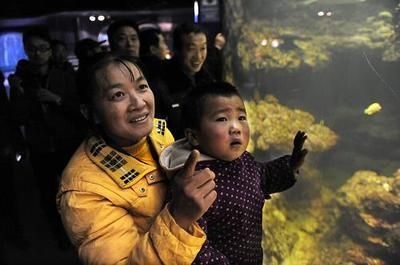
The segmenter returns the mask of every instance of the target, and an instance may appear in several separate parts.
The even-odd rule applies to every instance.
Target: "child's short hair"
[[[226,82],[213,82],[195,88],[186,95],[183,101],[182,111],[182,115],[184,128],[196,129],[200,129],[200,122],[205,110],[204,105],[206,98],[210,96],[222,96],[226,97],[237,96],[242,99],[242,98],[237,88],[231,84]]]

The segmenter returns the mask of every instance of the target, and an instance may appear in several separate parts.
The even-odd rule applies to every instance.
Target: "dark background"
[[[99,10],[117,10],[130,11],[141,10],[164,9],[193,7],[193,1],[189,0],[140,0],[142,1],[129,0],[107,1],[79,0],[60,1],[56,0],[15,0],[13,1],[2,1],[0,12],[0,18],[17,18],[38,16],[61,12],[72,11]]]
[[[172,25],[182,22],[193,21],[193,0],[174,0],[170,1],[158,0],[113,0],[103,3],[103,1],[69,0],[15,0],[8,2],[2,0],[0,10],[0,36],[13,32],[21,33],[25,28],[40,26],[48,26],[52,37],[64,41],[67,46],[70,56],[74,56],[74,44],[80,39],[87,37],[95,39],[104,31],[112,20],[125,17],[141,22],[161,23],[166,22]],[[0,172],[1,177],[8,177],[12,183],[7,184],[3,183],[3,188],[9,190],[14,196],[15,205],[11,205],[11,199],[7,197],[6,201],[11,206],[7,208],[17,211],[16,215],[6,211],[2,212],[0,220],[0,265],[80,265],[77,252],[70,244],[61,244],[56,238],[40,204],[40,196],[28,157],[26,152],[20,162],[13,161],[14,175],[10,176]],[[217,21],[201,21],[204,27],[211,33],[220,29],[221,25],[218,16]],[[0,53],[5,55],[1,58],[9,58],[17,48],[13,41],[10,45],[0,46]],[[93,14],[102,14],[111,16],[105,21],[91,23],[87,18]],[[1,69],[3,73],[9,74],[13,72],[15,65],[7,65]],[[12,229],[19,220],[19,235]],[[168,41],[172,29],[166,32]],[[208,3],[209,0],[200,0],[201,3]],[[22,51],[22,42],[19,47]]]

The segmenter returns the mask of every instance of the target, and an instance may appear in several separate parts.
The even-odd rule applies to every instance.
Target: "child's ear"
[[[192,146],[198,146],[199,144],[198,140],[197,139],[196,131],[192,129],[188,128],[186,128],[185,131],[185,135],[187,139]]]

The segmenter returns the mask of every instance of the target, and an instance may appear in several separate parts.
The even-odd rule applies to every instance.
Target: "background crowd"
[[[42,27],[31,28],[23,33],[23,44],[27,58],[19,61],[15,72],[8,77],[10,87],[8,96],[4,84],[4,76],[1,81],[1,110],[0,165],[5,181],[2,186],[1,211],[9,213],[2,221],[2,251],[7,251],[11,246],[21,250],[33,248],[36,243],[27,232],[24,215],[19,210],[21,187],[20,179],[31,176],[29,189],[33,189],[38,194],[41,209],[52,238],[50,244],[62,251],[67,251],[72,248],[66,235],[57,210],[55,200],[61,174],[69,160],[88,132],[87,114],[88,90],[89,82],[87,72],[92,60],[99,54],[110,50],[115,54],[124,56],[141,67],[155,96],[155,117],[167,120],[168,126],[176,139],[183,137],[180,116],[180,107],[184,94],[196,86],[214,80],[220,80],[222,76],[222,50],[226,39],[220,34],[211,38],[204,29],[195,24],[183,24],[176,27],[173,38],[173,48],[171,52],[162,32],[156,28],[141,30],[135,22],[128,20],[121,20],[112,22],[107,32],[109,45],[90,38],[80,40],[75,44],[74,52],[80,64],[76,70],[67,59],[68,51],[65,43],[50,36],[47,29]],[[24,202],[28,207],[30,203]]]

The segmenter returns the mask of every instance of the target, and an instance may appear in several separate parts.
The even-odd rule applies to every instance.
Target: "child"
[[[303,145],[307,137],[305,133],[300,131],[295,135],[293,152],[291,156],[287,155],[269,162],[257,162],[246,150],[249,139],[249,130],[244,103],[237,89],[233,86],[224,82],[217,82],[194,90],[187,95],[182,111],[184,120],[186,138],[179,140],[165,150],[160,157],[160,163],[167,173],[181,168],[192,150],[197,149],[202,153],[195,169],[210,168],[215,174],[217,199],[198,222],[207,233],[207,240],[198,254],[193,264],[262,264],[262,210],[265,199],[271,198],[269,194],[283,191],[293,186],[296,180],[295,174],[303,162],[307,152]]]

